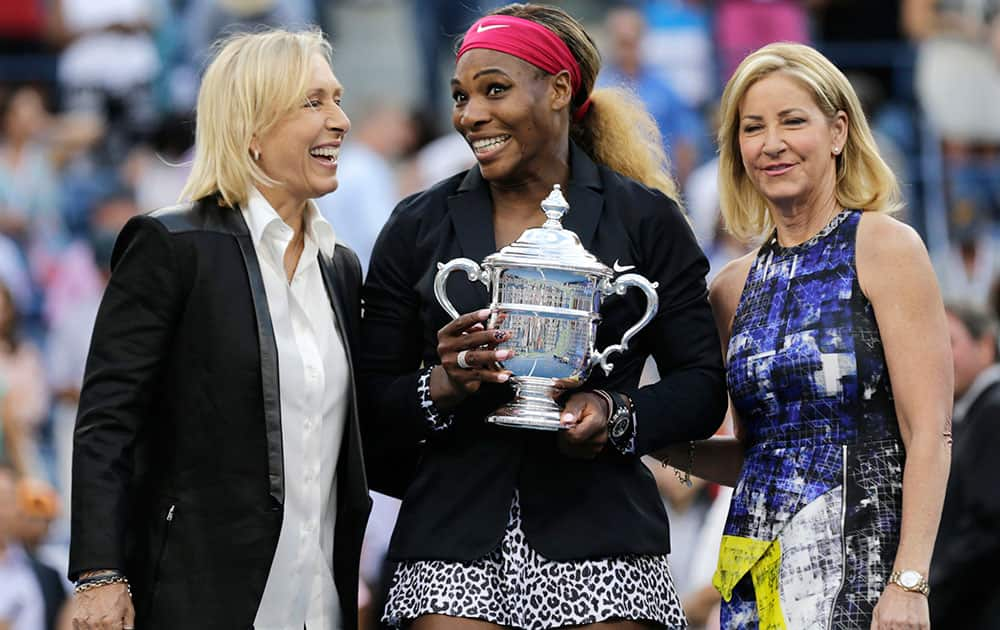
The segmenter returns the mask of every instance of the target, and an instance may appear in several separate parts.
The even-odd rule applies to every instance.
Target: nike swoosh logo
[[[505,24],[487,25],[483,25],[481,24],[477,26],[477,33],[481,33],[485,31],[500,28],[506,28],[510,26]]]
[[[613,265],[613,270],[618,273],[626,272],[635,268],[635,265],[628,265],[622,266],[617,259],[616,259]]]

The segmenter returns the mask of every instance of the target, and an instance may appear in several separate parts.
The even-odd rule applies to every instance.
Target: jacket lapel
[[[492,203],[487,184],[477,166],[470,169],[454,194],[447,199],[450,217],[462,256],[480,264],[489,255],[496,251],[493,222]],[[449,283],[448,292],[456,306],[463,304],[474,304],[478,308],[486,305],[490,302],[489,290],[481,283],[468,283],[463,280],[460,284]],[[469,291],[473,293],[475,297],[468,296]],[[465,299],[459,298],[464,293]],[[441,264],[447,261],[436,261]]]
[[[240,211],[236,209],[222,214],[220,229],[230,233],[237,239],[247,272],[256,318],[260,357],[269,478],[269,494],[280,505],[284,504],[283,452],[282,440],[278,358],[275,338],[261,270],[249,230]]]
[[[335,254],[332,258],[321,251],[318,255],[319,266],[332,311],[334,322],[343,344],[348,364],[349,390],[351,398],[344,443],[340,456],[341,473],[338,483],[341,490],[337,494],[349,509],[355,509],[367,513],[370,502],[362,451],[354,368],[357,351],[356,342],[360,333],[358,329],[360,324],[353,315],[355,311],[346,307],[344,293],[348,292],[342,281],[348,276],[341,257]],[[338,513],[344,511],[338,506]]]
[[[600,219],[603,207],[603,186],[597,166],[577,145],[570,142],[570,153],[571,174],[566,193],[566,198],[570,208],[562,222],[565,228],[576,233],[585,249],[592,252],[592,244]]]

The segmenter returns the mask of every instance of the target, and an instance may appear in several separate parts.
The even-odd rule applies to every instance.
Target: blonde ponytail
[[[679,204],[681,203],[678,187],[671,174],[669,159],[664,149],[660,132],[654,119],[634,93],[622,88],[599,88],[590,93],[591,107],[582,121],[571,126],[571,137],[594,161],[603,164],[613,170],[661,192]]]

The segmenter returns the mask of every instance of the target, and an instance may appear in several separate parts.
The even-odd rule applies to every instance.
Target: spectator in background
[[[441,66],[447,61],[449,68],[457,39],[478,16],[503,3],[498,0],[464,0],[460,2],[453,0],[414,0],[412,4],[412,18],[419,55],[418,62],[423,73],[421,83],[423,87],[419,107],[434,120],[439,119],[438,112],[447,111],[448,105],[443,101],[442,94],[446,91],[447,80]]]
[[[685,186],[686,208],[696,235],[710,263],[710,270],[707,278],[710,282],[721,269],[732,260],[744,255],[751,247],[725,228],[725,220],[721,212],[718,178],[719,159],[716,155],[696,168],[688,178]],[[717,133],[718,121],[718,110],[713,108],[710,117],[713,134]]]
[[[40,284],[44,282],[44,264],[38,260],[57,249],[64,236],[59,203],[57,171],[51,151],[44,138],[50,127],[51,120],[46,109],[42,92],[34,86],[22,86],[12,90],[5,98],[0,97],[0,204],[0,232],[17,243],[26,259],[32,259],[33,280]]]
[[[62,617],[67,599],[67,587],[54,563],[43,557],[43,547],[49,533],[49,529],[59,512],[59,497],[50,485],[37,479],[23,477],[18,480],[16,488],[16,513],[14,527],[14,532],[30,563],[43,599],[45,610],[45,630],[52,630],[57,628]],[[59,567],[65,566],[65,558],[59,558]]]
[[[123,179],[135,193],[136,205],[140,208],[158,208],[176,204],[184,184],[190,173],[193,156],[194,128],[194,112],[167,114],[160,118],[152,132],[149,142],[138,145],[134,148],[122,170]]]
[[[948,300],[968,302],[981,307],[988,305],[992,286],[1000,269],[1000,261],[993,236],[985,226],[971,222],[952,225],[949,245],[934,252],[934,263],[944,297]]]
[[[1000,562],[1000,495],[996,488],[996,478],[1000,468],[997,458],[1000,447],[1000,361],[998,357],[998,327],[996,318],[983,308],[966,304],[950,303],[947,307],[955,376],[954,447],[946,497],[932,563],[930,601],[932,628],[1000,629],[1000,584],[994,579],[984,579]]]
[[[20,317],[9,289],[0,283],[0,388],[4,401],[3,407],[9,420],[24,437],[22,457],[29,475],[45,477],[39,457],[39,434],[48,411],[49,391],[40,352],[34,343],[24,338],[19,332]]]
[[[724,85],[745,56],[764,45],[774,42],[810,43],[807,5],[811,3],[804,0],[719,0],[715,3],[714,24],[716,46],[720,61],[720,85]]]
[[[400,196],[404,197],[419,192],[456,173],[464,171],[475,165],[475,157],[466,140],[460,135],[452,131],[439,136],[420,147],[402,168],[400,183]]]
[[[64,181],[61,170],[64,165],[96,142],[102,133],[102,126],[89,116],[67,115],[51,116],[46,109],[43,92],[35,86],[20,86],[0,99],[0,237],[0,276],[7,284],[33,333],[40,323],[44,302],[41,295],[49,290],[68,238],[62,211]],[[28,272],[25,284],[24,268]]]
[[[400,198],[395,167],[396,161],[412,149],[416,136],[412,118],[397,105],[385,104],[361,108],[361,112],[352,118],[352,137],[351,142],[345,144],[339,156],[338,169],[342,182],[335,194],[330,194],[316,200],[321,212],[333,226],[337,237],[353,249],[359,257],[363,272],[367,272],[369,257],[379,232]]]
[[[184,111],[193,109],[200,77],[211,54],[212,43],[229,34],[244,32],[254,32],[266,27],[301,28],[316,22],[314,4],[309,0],[187,0],[179,22],[181,42],[178,64],[168,69],[172,103],[174,107]]]
[[[682,98],[689,107],[700,110],[714,100],[718,93],[715,77],[713,40],[707,0],[637,0],[633,3],[642,10],[648,25],[648,30],[643,46],[643,54],[646,61]]]
[[[103,156],[110,163],[121,161],[134,141],[148,133],[156,115],[152,90],[153,82],[161,65],[153,36],[154,20],[153,3],[143,0],[56,0],[53,5],[66,44],[60,56],[58,75],[67,111],[95,113],[107,123],[107,133],[102,144]]]
[[[28,469],[25,453],[25,439],[23,427],[12,419],[8,412],[9,402],[2,394],[2,389],[0,389],[0,464],[6,463],[20,474],[24,474]]]
[[[1000,222],[1000,107],[1000,62],[1000,0],[904,0],[902,17],[906,33],[918,46],[915,86],[918,98],[932,130],[942,141],[950,230],[953,234],[995,232]]]
[[[609,11],[605,21],[605,28],[608,41],[607,61],[598,79],[598,87],[611,86],[623,87],[634,92],[654,118],[662,135],[676,178],[683,183],[699,161],[698,146],[707,131],[695,111],[686,104],[669,83],[654,72],[643,60],[642,45],[646,31],[646,23],[641,12],[633,8],[621,7]]]
[[[7,0],[0,4],[0,54],[35,54],[44,52],[47,23],[46,4],[44,0]]]
[[[0,629],[5,626],[11,630],[36,630],[52,628],[46,621],[47,615],[45,594],[39,582],[36,564],[19,542],[16,534],[17,524],[17,491],[18,475],[9,463],[0,460],[0,586]]]

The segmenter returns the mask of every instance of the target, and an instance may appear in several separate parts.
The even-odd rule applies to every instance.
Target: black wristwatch
[[[608,431],[609,439],[614,443],[618,443],[632,433],[634,420],[631,400],[624,394],[617,392],[609,392],[609,395],[614,404],[608,422]]]

